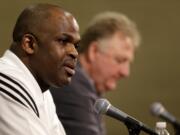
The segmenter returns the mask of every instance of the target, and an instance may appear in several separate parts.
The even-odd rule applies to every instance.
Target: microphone
[[[158,102],[156,102],[152,104],[150,108],[150,112],[155,116],[159,117],[172,124],[176,130],[180,131],[180,124],[178,120],[164,108],[162,104]]]
[[[143,130],[143,131],[152,135],[158,135],[155,131],[151,129],[147,126],[141,122],[132,117],[120,110],[111,105],[109,101],[106,99],[97,99],[94,105],[94,107],[95,111],[99,114],[105,114],[118,120],[124,123],[128,126],[129,125],[134,126],[131,128],[137,129],[135,128],[139,128],[139,130]]]

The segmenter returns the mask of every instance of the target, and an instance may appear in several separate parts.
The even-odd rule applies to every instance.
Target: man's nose
[[[119,71],[121,78],[123,76],[124,77],[128,77],[130,74],[130,65],[128,64],[124,64],[126,65],[121,66]]]
[[[78,52],[74,45],[73,44],[69,47],[68,51],[69,55],[74,59],[76,59],[78,56]]]

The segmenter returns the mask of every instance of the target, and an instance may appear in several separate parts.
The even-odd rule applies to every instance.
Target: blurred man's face
[[[132,42],[130,38],[124,36],[120,33],[119,32],[115,34],[110,38],[106,39],[105,39],[100,43],[108,45],[107,46],[107,48],[103,50],[97,51],[95,55],[95,59],[92,65],[93,65],[92,77],[95,83],[98,93],[103,93],[103,92],[115,89],[117,85],[117,81],[130,75],[130,64],[133,60],[134,56],[134,47]]]

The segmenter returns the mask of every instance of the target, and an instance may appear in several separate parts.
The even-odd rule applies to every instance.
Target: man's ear
[[[92,42],[89,46],[87,56],[88,54],[88,58],[90,62],[92,62],[96,60],[96,56],[98,51],[98,47],[97,44],[99,44],[95,41],[96,42]]]
[[[23,50],[28,54],[32,54],[36,51],[37,47],[37,42],[35,37],[31,34],[25,34],[23,37],[21,42]]]

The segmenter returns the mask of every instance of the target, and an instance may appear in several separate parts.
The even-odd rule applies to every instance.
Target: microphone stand
[[[177,125],[173,125],[175,133],[175,135],[180,135],[180,127]]]
[[[123,122],[125,122],[123,123],[127,126],[129,133],[129,135],[139,135],[140,131],[142,130],[147,133],[151,135],[159,135],[156,132],[146,126],[142,123],[133,118],[130,117],[126,114],[122,112],[120,113],[123,115],[118,115],[118,113],[115,113],[116,111],[106,111],[106,115],[110,116],[119,120]],[[114,110],[121,111],[115,108],[115,107],[111,106],[111,109]]]
[[[175,135],[180,135],[180,130],[176,130],[175,133]]]
[[[130,135],[139,135],[139,134],[141,130],[140,126],[139,125],[128,122],[125,122],[125,124],[128,130],[129,134]]]
[[[180,135],[180,128],[179,124],[180,126],[179,122],[174,124],[173,125],[175,133],[175,135]]]
[[[143,123],[136,121],[136,120],[129,117],[127,117],[124,123],[125,123],[125,124],[128,129],[129,135],[139,135],[140,131],[142,130],[150,135],[158,135],[156,132],[144,125],[143,124]]]

